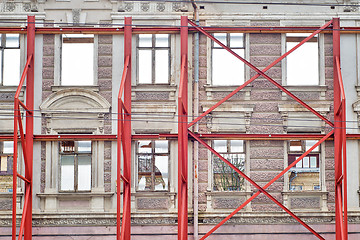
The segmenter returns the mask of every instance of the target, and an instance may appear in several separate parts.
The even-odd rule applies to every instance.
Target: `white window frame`
[[[324,39],[324,34],[319,33],[317,36],[318,38],[318,56],[319,54],[318,63],[318,82],[315,84],[307,85],[293,84],[291,85],[287,83],[287,56],[286,58],[282,60],[281,65],[282,63],[282,85],[287,86],[294,86],[298,87],[311,86],[315,87],[318,86],[324,86],[325,84],[325,55],[324,50],[325,46]],[[291,49],[286,49],[287,43],[286,37],[286,33],[283,33],[282,36],[281,40],[282,50],[282,55]],[[299,48],[294,51],[296,52],[301,51],[302,46],[299,47]],[[308,36],[312,33],[305,33],[304,36]],[[290,55],[294,53],[290,53]]]
[[[2,33],[4,34],[0,34],[1,35],[0,42],[0,55],[1,53],[0,60],[1,60],[0,63],[1,64],[0,69],[0,75],[1,73],[0,80],[0,86],[18,86],[21,77],[21,73],[23,54],[23,47],[22,49],[24,39],[23,35],[19,34],[17,34],[19,37],[19,46],[17,47],[7,47],[6,44],[6,34]],[[4,58],[4,53],[6,49],[19,49],[19,57],[18,62],[19,60],[18,78],[15,83],[8,84],[4,84],[4,61],[6,61],[6,58]]]
[[[215,47],[216,43],[209,38],[208,39],[208,48],[207,50],[209,58],[208,59],[208,84],[215,87],[237,86],[239,86],[245,82],[249,77],[249,69],[247,65],[240,60],[233,56],[234,60],[234,61],[238,61],[239,63],[244,64],[244,70],[243,81],[239,82],[239,84],[214,84],[213,81],[213,49],[222,49],[227,52],[225,53],[230,55],[231,55],[227,50],[219,46]],[[225,43],[223,44],[232,49],[244,49],[244,56],[241,56],[245,59],[249,59],[249,54],[249,34],[247,34],[243,33],[243,47],[235,47],[231,48],[230,44],[231,34],[234,34],[232,33],[226,33],[226,45]]]
[[[54,53],[54,84],[55,86],[68,87],[74,87],[79,86],[83,87],[96,86],[98,83],[98,35],[96,34],[93,35],[94,41],[93,46],[94,44],[93,61],[93,82],[92,84],[80,85],[63,85],[62,82],[62,35],[60,34],[56,34],[55,37],[54,44],[55,48]]]

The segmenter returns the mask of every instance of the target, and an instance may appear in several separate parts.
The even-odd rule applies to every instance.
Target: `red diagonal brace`
[[[273,84],[283,91],[288,95],[310,111],[320,118],[333,127],[333,123],[327,119],[315,110],[298,98],[275,81],[267,75],[266,76],[265,72],[278,63],[288,55],[314,36],[329,26],[333,22],[331,20],[319,29],[299,43],[286,53],[281,56],[267,67],[261,71],[249,62],[240,56],[222,43],[213,36],[204,30],[203,28],[199,27],[194,23],[190,21],[189,22],[194,28],[202,33],[211,39],[219,45],[225,49],[237,58],[242,61],[258,73],[258,74],[253,77],[247,81],[242,85],[236,89],[231,93],[221,100],[198,117],[188,125],[189,128],[213,110],[234,95],[239,91],[249,84],[254,80],[260,76],[263,76]]]
[[[206,234],[200,239],[202,240],[206,238],[217,229],[233,216],[250,202],[255,198],[262,192],[266,194],[265,188],[266,189],[267,188],[293,167],[307,155],[314,149],[318,146],[328,138],[335,132],[332,130],[307,151],[303,154],[295,161],[286,168],[262,188],[251,197],[247,200],[227,217],[224,219],[213,228]],[[189,130],[189,134],[206,147],[211,151],[218,156],[223,160],[225,159],[202,140],[195,134],[190,131]],[[302,221],[297,217],[289,210],[287,212],[297,220],[299,219],[300,221],[299,222],[307,228],[310,231],[320,239],[324,239],[322,237],[311,228],[304,223],[305,224],[302,224]],[[281,203],[277,203],[280,207],[280,205],[284,207],[283,209],[286,211],[284,208],[285,208]],[[242,173],[241,175],[245,178],[246,175]],[[241,171],[236,171],[240,174]],[[233,166],[234,168],[238,170],[237,168]]]

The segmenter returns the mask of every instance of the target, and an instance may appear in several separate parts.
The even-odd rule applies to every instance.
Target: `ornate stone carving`
[[[16,7],[15,2],[6,2],[5,7],[6,11],[11,12],[13,12],[14,11]]]
[[[134,4],[132,3],[125,3],[124,10],[125,8],[125,11],[129,12],[133,10],[134,6]]]
[[[165,3],[162,3],[158,2],[157,5],[156,9],[160,12],[163,12],[165,9]]]
[[[148,12],[150,8],[150,3],[144,2],[146,3],[141,3],[141,10],[145,12]]]
[[[80,17],[81,9],[73,9],[72,11],[73,21],[74,25],[78,25],[80,22]]]
[[[31,3],[24,3],[23,6],[23,10],[26,12],[30,12],[31,10]]]

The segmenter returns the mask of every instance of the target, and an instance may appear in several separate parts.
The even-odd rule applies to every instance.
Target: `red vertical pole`
[[[178,105],[178,176],[178,240],[186,240],[188,232],[188,194],[187,190],[188,184],[188,137],[187,126],[188,116],[187,118],[188,110],[188,103],[187,99],[188,95],[188,71],[187,67],[188,55],[188,20],[186,16],[181,16],[181,28],[180,32],[181,36],[181,71],[179,88]]]
[[[22,151],[26,151],[27,157],[25,165],[28,169],[28,171],[25,171],[25,178],[29,180],[29,183],[25,182],[25,192],[29,191],[29,197],[25,223],[24,232],[24,240],[32,240],[32,199],[33,169],[33,114],[26,111],[26,148]],[[28,70],[26,84],[26,104],[28,108],[32,111],[34,108],[34,57],[35,43],[35,16],[28,16],[27,37],[27,59],[32,58],[29,69]]]
[[[343,182],[346,172],[346,170],[343,175],[342,163],[347,160],[342,158],[342,156],[346,157],[346,153],[344,151],[344,156],[342,151],[346,149],[346,139],[342,136],[347,133],[341,128],[345,125],[341,122],[345,119],[345,110],[344,101],[342,104],[341,88],[340,83],[341,79],[339,78],[340,74],[340,68],[337,67],[337,59],[340,59],[340,23],[339,18],[333,18],[333,64],[334,78],[333,82],[334,88],[334,121],[335,125],[334,140],[335,150],[334,148],[335,174],[335,211],[336,233],[336,240],[347,240],[347,210],[344,208],[347,208],[346,197],[347,192],[346,191],[345,181]],[[341,106],[342,111],[338,111]],[[346,163],[344,166],[346,167]]]
[[[125,83],[124,88],[124,107],[128,110],[124,112],[123,133],[122,139],[124,142],[123,146],[126,148],[123,151],[124,157],[123,174],[126,181],[123,181],[123,188],[124,194],[123,199],[123,215],[122,219],[121,240],[130,240],[131,232],[131,197],[130,199],[131,191],[131,136],[132,132],[131,127],[131,59],[132,43],[131,45],[132,37],[132,17],[125,17],[124,38],[124,63],[129,56],[129,66],[127,71]]]
[[[16,240],[16,214],[17,190],[17,158],[18,144],[17,146],[18,140],[18,115],[20,114],[18,101],[15,97],[14,102],[14,135],[13,139],[14,143],[13,156],[13,193],[12,214],[12,240]]]

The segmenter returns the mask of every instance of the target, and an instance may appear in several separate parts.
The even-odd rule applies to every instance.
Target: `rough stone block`
[[[106,44],[101,44],[100,46],[99,44],[98,50],[98,54],[99,56],[110,55],[112,54],[112,45]]]
[[[111,170],[111,161],[104,161],[104,171],[106,172],[110,172]]]
[[[53,79],[54,77],[54,69],[52,68],[43,68],[42,73],[43,78],[46,79]]]
[[[136,100],[147,101],[165,101],[169,100],[169,92],[137,92],[136,95]]]
[[[282,122],[281,115],[278,113],[253,113],[251,123],[254,124],[282,124]]]
[[[208,160],[199,160],[199,164],[198,165],[199,171],[207,171],[208,169]]]
[[[199,178],[199,182],[207,183],[208,181],[208,176],[207,172],[199,172],[198,176]]]
[[[98,78],[101,79],[111,79],[112,75],[112,68],[110,67],[102,67],[98,69]]]
[[[43,55],[46,56],[53,56],[54,54],[54,45],[44,45],[43,48]]]
[[[284,152],[283,147],[259,147],[255,148],[251,148],[250,151],[250,158],[253,159],[263,159],[270,158],[279,159],[283,159],[284,155]]]
[[[264,68],[271,64],[272,63],[276,60],[277,60],[278,56],[251,56],[250,61],[252,64],[258,68]],[[281,62],[280,62],[276,64],[275,67],[281,67]]]
[[[112,65],[112,57],[110,56],[99,56],[98,59],[98,67],[111,67]]]
[[[104,182],[108,182],[107,183],[111,182],[111,173],[107,172],[105,172],[104,175]]]
[[[250,43],[253,44],[281,44],[281,34],[268,34],[260,33],[262,34],[255,33],[251,33],[250,36]]]
[[[280,56],[281,54],[281,45],[277,44],[265,44],[250,44],[250,55],[253,56]]]
[[[254,159],[250,161],[250,169],[255,170],[269,170],[274,169],[272,170],[278,169],[276,170],[281,170],[284,168],[284,164],[283,160],[277,159],[278,160],[262,159]]]
[[[111,44],[113,39],[112,36],[113,35],[100,35],[99,34],[98,39],[99,44]]]
[[[269,171],[251,171],[251,179],[256,182],[268,182],[278,175],[279,174],[278,170],[277,172]],[[283,176],[277,180],[283,182]]]
[[[199,67],[207,67],[207,57],[205,56],[199,56]]]
[[[325,173],[325,180],[328,181],[335,180],[335,170],[326,170]]]
[[[277,140],[253,140],[249,142],[251,143],[250,144],[251,148],[256,147],[267,147],[265,148],[272,147],[283,147],[283,142],[285,141]]]
[[[54,67],[54,57],[52,56],[44,56],[43,59],[43,67]]]
[[[54,44],[54,39],[55,35],[51,34],[44,34],[43,37],[43,43],[46,44]]]
[[[279,134],[283,133],[283,127],[279,126],[250,126],[249,132],[251,133],[266,134]]]
[[[263,91],[255,91],[255,90],[251,92],[251,97],[250,95],[251,100],[257,100],[255,101],[262,100],[281,100],[281,94],[280,90],[270,91],[270,90],[265,92]]]

